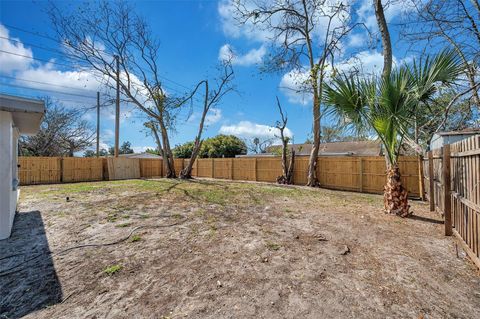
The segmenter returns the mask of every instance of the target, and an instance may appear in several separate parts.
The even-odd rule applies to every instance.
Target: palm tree
[[[415,113],[420,111],[442,86],[449,86],[454,83],[463,70],[463,66],[454,52],[446,50],[433,57],[429,57],[413,64],[394,69],[388,76],[363,79],[358,77],[342,75],[336,76],[325,88],[325,103],[333,114],[344,121],[347,125],[359,131],[374,131],[384,145],[387,170],[387,180],[384,190],[384,198],[385,212],[398,215],[404,217],[409,215],[408,194],[401,182],[398,161],[400,149],[405,140],[410,138],[412,131],[411,119]]]

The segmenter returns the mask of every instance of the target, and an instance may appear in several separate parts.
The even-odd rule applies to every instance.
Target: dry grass
[[[5,256],[20,251],[29,254],[42,250],[42,242],[49,245],[43,257],[21,266],[13,275],[0,277],[0,288],[3,295],[0,312],[13,317],[24,315],[37,318],[107,317],[112,318],[145,317],[149,318],[168,317],[207,318],[233,317],[294,318],[416,318],[423,315],[429,318],[474,318],[480,311],[480,279],[473,265],[463,258],[456,257],[453,239],[444,237],[438,217],[428,212],[425,203],[412,202],[416,218],[402,219],[382,214],[382,196],[295,187],[207,180],[182,181],[161,179],[34,186],[23,187],[14,235],[7,241],[0,243],[0,253]],[[91,243],[111,243],[130,234],[129,238],[115,245],[76,249],[60,254],[61,249]],[[0,261],[0,271],[25,259],[23,255]]]

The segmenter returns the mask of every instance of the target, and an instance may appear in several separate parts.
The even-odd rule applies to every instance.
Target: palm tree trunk
[[[410,214],[409,210],[410,206],[408,203],[408,193],[402,184],[400,177],[400,173],[398,165],[394,164],[389,168],[387,170],[387,182],[384,189],[384,201],[385,213],[399,215],[397,216],[406,217]]]

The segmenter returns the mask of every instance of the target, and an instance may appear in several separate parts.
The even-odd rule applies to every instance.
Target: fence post
[[[363,192],[363,162],[363,158],[361,157],[359,157],[359,191],[362,192]]]
[[[444,207],[445,231],[445,236],[452,236],[451,200],[451,184],[450,161],[450,145],[448,144],[443,147],[443,169]]]
[[[434,188],[434,184],[433,155],[432,151],[428,151],[428,160],[429,166],[428,164],[429,184],[429,197],[430,211],[435,211],[435,201]]]
[[[423,169],[423,157],[424,156],[420,155],[418,157],[418,165],[419,183],[419,189],[420,197],[422,201],[425,201],[424,179],[423,174],[424,176]]]
[[[211,177],[214,178],[214,158],[212,158],[211,161]]]
[[[61,157],[59,158],[60,174],[60,183],[63,183],[64,168],[63,165],[63,157]]]

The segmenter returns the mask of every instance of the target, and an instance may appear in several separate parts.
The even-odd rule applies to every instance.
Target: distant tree
[[[87,121],[83,119],[84,111],[76,109],[67,108],[49,98],[46,98],[46,111],[39,132],[33,136],[22,136],[19,141],[19,146],[20,154],[27,156],[74,156],[74,153],[82,151],[93,144],[95,132],[91,125]]]
[[[268,137],[268,138],[255,137],[253,138],[244,140],[247,147],[248,152],[255,154],[261,154],[266,153],[268,148],[272,145],[275,139],[276,138],[272,138]]]
[[[96,156],[96,152],[92,150],[86,150],[84,153],[84,157],[94,157]]]
[[[321,143],[327,143],[340,141],[342,138],[342,129],[338,127],[327,126],[323,125],[321,131]]]
[[[202,146],[200,153],[200,158],[223,158],[221,157],[229,158],[234,157],[237,155],[245,155],[247,152],[247,147],[244,141],[237,137],[232,135],[223,135],[221,134],[214,137],[205,139]]]
[[[189,158],[191,157],[194,145],[194,142],[190,142],[192,141],[179,145],[175,146],[174,150],[173,148],[173,153],[176,158]]]
[[[131,148],[131,144],[129,141],[125,141],[120,147],[119,150],[119,154],[130,154],[134,153],[133,149]],[[109,153],[110,155],[114,155],[114,148],[113,146],[109,148]]]
[[[234,157],[237,155],[243,155],[247,153],[247,147],[244,141],[232,135],[217,135],[217,136],[205,139],[199,152],[198,156],[201,158],[211,158]],[[172,150],[176,158],[191,158],[194,146],[194,142],[191,141],[177,146]]]
[[[160,155],[160,153],[157,147],[157,149],[156,149],[148,148],[144,151],[147,153],[156,155]]]

